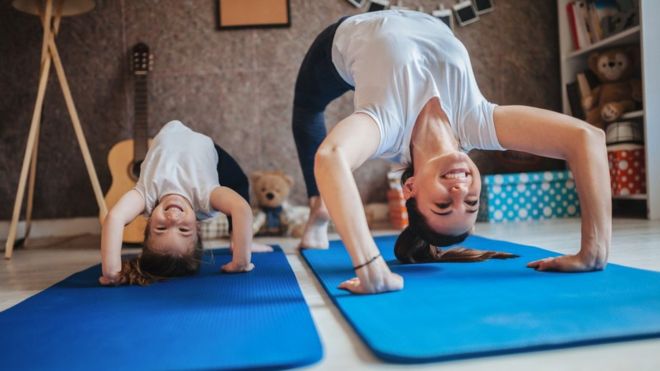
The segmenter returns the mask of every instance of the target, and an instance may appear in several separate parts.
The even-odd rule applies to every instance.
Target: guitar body
[[[105,197],[105,201],[109,208],[113,207],[125,193],[131,190],[135,186],[137,179],[133,169],[134,165],[134,141],[131,139],[116,143],[109,152],[107,161],[112,177],[112,184]],[[125,226],[123,236],[123,242],[131,244],[140,244],[144,242],[144,236],[147,220],[144,216],[138,215],[132,222]]]

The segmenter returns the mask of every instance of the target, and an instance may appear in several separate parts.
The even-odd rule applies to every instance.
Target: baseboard
[[[101,234],[101,226],[97,217],[88,217],[84,218],[54,219],[32,220],[30,238],[59,237],[70,236],[84,234]],[[9,231],[10,221],[0,221],[0,236],[6,241]],[[18,226],[17,233],[17,238],[23,238],[25,231],[25,222],[21,221]]]

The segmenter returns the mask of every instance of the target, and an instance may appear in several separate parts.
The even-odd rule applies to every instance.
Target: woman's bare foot
[[[301,248],[326,249],[329,247],[328,233],[327,231],[330,218],[327,209],[322,200],[319,196],[310,197],[310,212],[308,220],[303,233],[299,247]]]

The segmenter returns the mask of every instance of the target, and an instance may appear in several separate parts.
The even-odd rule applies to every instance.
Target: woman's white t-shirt
[[[134,189],[140,193],[145,201],[145,215],[149,216],[162,197],[171,194],[179,194],[189,201],[196,213],[199,220],[210,218],[217,213],[211,206],[210,201],[211,192],[219,185],[217,167],[218,155],[213,142],[209,137],[191,130],[179,121],[174,120],[168,123],[162,128],[153,140],[141,167],[140,177]]]
[[[497,139],[493,119],[494,105],[484,98],[477,85],[466,49],[443,22],[425,13],[411,11],[389,10],[351,16],[340,24],[334,37],[332,51],[332,61],[341,77],[349,84],[355,87],[354,101],[355,111],[367,114],[373,118],[379,127],[381,137],[378,149],[374,156],[409,162],[409,148],[413,126],[423,106],[433,97],[437,96],[463,151],[468,151],[473,148],[503,150]]]

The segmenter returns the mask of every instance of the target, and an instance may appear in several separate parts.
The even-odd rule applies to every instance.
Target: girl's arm
[[[230,188],[221,186],[214,189],[211,195],[211,206],[215,209],[227,215],[232,217],[232,226],[231,241],[233,257],[231,262],[222,267],[223,272],[247,272],[252,270],[254,266],[251,262],[252,228],[252,211],[249,205],[244,198]]]
[[[102,267],[102,277],[100,277],[99,282],[105,285],[118,284],[119,274],[121,270],[121,252],[124,226],[128,224],[144,210],[145,206],[145,202],[140,193],[135,190],[131,190],[123,195],[107,215],[103,221],[101,243]]]
[[[331,131],[321,145],[315,157],[315,176],[322,199],[325,203],[332,220],[350,255],[354,266],[362,265],[378,255],[379,251],[370,233],[357,186],[351,172],[361,165],[375,153],[379,144],[380,133],[374,120],[366,114],[355,113],[338,123]],[[392,273],[382,258],[378,258],[356,271],[358,278],[341,283],[340,287],[355,293],[373,293],[399,290],[403,288],[403,278]]]
[[[574,176],[581,206],[582,220],[581,249],[576,255],[568,255],[531,262],[527,265],[538,270],[581,271],[601,270],[606,266],[611,240],[611,194],[609,172],[604,132],[578,119],[562,114],[546,110],[522,106],[500,106],[495,109],[494,116],[497,135],[501,145],[508,149],[527,152],[538,155],[566,160]]]

